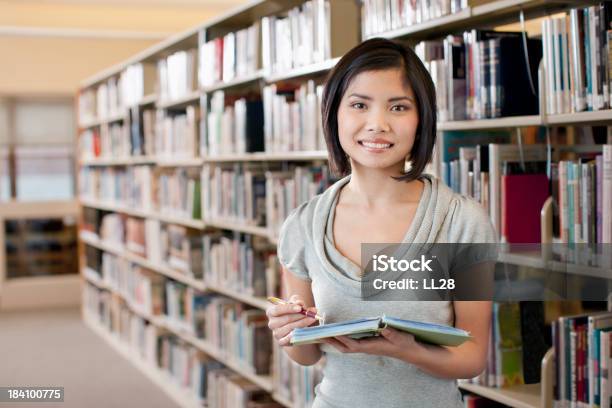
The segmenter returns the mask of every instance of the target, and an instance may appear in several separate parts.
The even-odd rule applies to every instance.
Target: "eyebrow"
[[[389,97],[388,102],[394,102],[402,100],[407,100],[414,103],[414,99],[408,96],[399,96],[397,97],[390,98]],[[355,97],[367,100],[371,100],[374,99],[366,95],[363,95],[354,93],[348,96],[351,97]]]

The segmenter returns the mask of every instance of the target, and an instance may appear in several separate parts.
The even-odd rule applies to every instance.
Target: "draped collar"
[[[312,236],[314,248],[314,252],[324,269],[323,274],[330,284],[337,286],[339,290],[350,296],[360,297],[362,281],[360,267],[341,254],[334,245],[333,236],[333,226],[334,214],[340,191],[350,180],[350,174],[332,185],[322,194],[315,207],[312,228]],[[453,193],[449,188],[430,175],[422,175],[420,179],[424,182],[424,188],[412,222],[403,239],[402,243],[415,243],[430,244],[436,242],[442,225],[446,217]]]

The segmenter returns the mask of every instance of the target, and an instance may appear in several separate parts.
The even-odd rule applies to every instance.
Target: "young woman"
[[[276,305],[268,308],[269,325],[274,337],[292,359],[301,365],[313,365],[326,354],[323,381],[317,386],[314,407],[461,407],[462,403],[455,379],[475,377],[485,368],[491,307],[489,301],[363,301],[361,295],[360,243],[495,243],[495,233],[484,210],[474,201],[454,193],[436,179],[422,173],[432,154],[436,133],[435,89],[429,74],[413,51],[403,45],[383,39],[372,39],[362,43],[347,53],[330,73],[325,87],[322,104],[323,124],[332,169],[344,177],[322,193],[300,206],[289,215],[281,230],[278,252],[291,302],[298,305]],[[359,340],[343,337],[330,338],[323,344],[289,346],[291,330],[312,325],[315,320],[298,313],[301,305],[325,315],[326,323],[385,314],[401,318],[450,325],[469,331],[473,339],[457,347],[434,346],[415,341],[412,335],[386,327],[380,337]],[[407,158],[410,163],[410,171],[404,171]]]

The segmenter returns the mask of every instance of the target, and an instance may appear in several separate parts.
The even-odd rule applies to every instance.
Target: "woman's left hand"
[[[324,339],[323,342],[332,346],[343,353],[364,353],[385,356],[399,359],[406,362],[411,363],[415,362],[417,356],[426,349],[416,341],[413,335],[387,327],[381,332],[381,336],[359,340],[353,339],[347,336],[341,336]]]

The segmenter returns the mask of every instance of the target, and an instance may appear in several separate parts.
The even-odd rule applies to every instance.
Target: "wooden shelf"
[[[265,298],[258,297],[239,292],[234,290],[217,285],[207,284],[207,287],[213,291],[227,296],[262,310],[266,310],[269,305]]]
[[[159,108],[166,109],[179,108],[198,102],[201,95],[200,91],[194,91],[178,99],[170,101],[158,101],[156,105]]]
[[[205,222],[206,226],[215,227],[215,228],[231,230],[246,233],[264,237],[269,239],[269,231],[266,227],[256,226],[251,226],[243,224],[242,223],[228,220],[216,219],[206,219]]]
[[[516,116],[499,118],[475,120],[452,121],[446,122],[438,122],[437,126],[438,130],[444,131],[457,130],[493,129],[513,127],[538,126],[544,123],[540,115],[531,115],[529,116]]]
[[[211,93],[216,91],[249,84],[259,80],[263,78],[263,71],[259,69],[259,71],[241,78],[237,78],[230,81],[218,83],[210,86],[203,87],[203,93]]]
[[[300,161],[323,160],[327,160],[328,154],[326,150],[324,151],[300,151],[281,153],[282,152],[276,153],[260,152],[239,154],[233,154],[214,156],[208,156],[204,157],[203,161],[212,163],[217,162],[258,161]]]
[[[79,123],[79,127],[82,129],[87,129],[95,127],[100,126],[102,122],[100,119],[92,119],[87,121]]]
[[[546,120],[548,124],[562,125],[569,124],[581,124],[579,123],[590,125],[597,123],[601,123],[612,122],[612,110],[603,110],[599,111],[595,111],[579,112],[563,114],[547,115]]]
[[[134,157],[116,158],[111,158],[113,157],[105,158],[100,157],[98,158],[82,159],[79,164],[85,166],[125,166],[129,165],[150,164],[154,164],[156,161],[154,157],[148,156],[132,156]]]
[[[203,165],[204,161],[202,158],[171,158],[173,159],[167,158],[159,158],[156,160],[156,164],[161,167],[197,167]]]
[[[609,279],[612,274],[612,268],[608,267],[600,267],[568,262],[563,262],[552,259],[545,259],[540,252],[534,251],[528,252],[509,253],[503,252],[499,254],[498,261],[502,263],[533,268],[542,269],[571,274],[598,278],[605,279]]]
[[[462,389],[484,397],[515,408],[541,408],[540,384],[533,384],[516,386],[505,388],[496,388],[460,382],[458,386]]]
[[[405,37],[420,38],[441,37],[451,32],[464,30],[490,22],[511,18],[516,22],[518,13],[521,9],[531,13],[535,11],[539,14],[550,14],[563,9],[573,2],[569,0],[499,0],[472,7],[467,7],[459,12],[424,21],[410,26],[384,32],[372,34],[366,38],[381,37],[393,39]],[[576,5],[581,4],[575,0]]]
[[[189,219],[183,216],[174,215],[170,214],[158,213],[153,216],[163,222],[167,223],[180,225],[191,228],[201,230],[205,228],[205,223],[201,220],[193,219]]]
[[[97,201],[86,199],[81,199],[81,204],[86,207],[108,211],[122,213],[131,216],[142,218],[153,218],[166,223],[180,225],[196,229],[204,229],[205,225],[203,221],[195,219],[189,219],[184,217],[168,214],[160,213],[152,211],[142,210],[135,209],[108,203],[102,203]]]
[[[265,79],[268,83],[276,82],[317,74],[328,70],[334,67],[340,59],[339,57],[317,63],[295,68],[285,73],[277,73],[266,76]]]
[[[155,217],[155,213],[148,211],[140,210],[129,208],[114,204],[106,203],[101,202],[88,199],[81,199],[80,201],[82,205],[86,207],[99,209],[101,210],[122,213],[128,215],[142,218]]]
[[[145,96],[138,102],[139,107],[140,106],[144,106],[154,104],[156,103],[158,98],[157,94],[150,94]]]
[[[451,14],[412,25],[389,31],[370,35],[363,40],[370,38],[381,37],[391,39],[399,38],[415,34],[423,34],[429,32],[447,32],[450,25],[454,23],[463,22],[471,16],[471,11],[469,7],[454,14]]]

